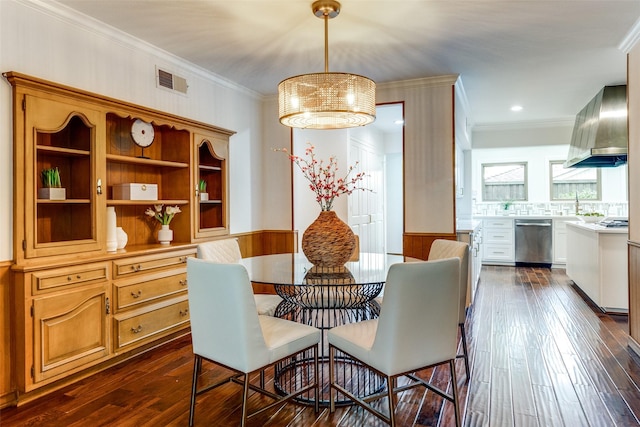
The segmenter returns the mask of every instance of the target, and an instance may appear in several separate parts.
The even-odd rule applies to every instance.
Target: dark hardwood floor
[[[627,324],[625,316],[608,316],[597,311],[576,292],[563,270],[485,266],[473,309],[468,314],[467,327],[472,366],[472,379],[466,385],[463,364],[459,359],[457,368],[465,426],[640,426],[640,360],[627,346]],[[112,368],[24,406],[0,410],[0,426],[187,426],[192,357],[189,337],[185,337],[132,360],[126,364]],[[384,425],[364,410],[353,407],[341,407],[332,415],[326,408],[316,415],[311,407],[289,404],[258,417],[251,425],[262,426],[377,426]],[[397,415],[401,426],[448,426],[454,424],[451,405],[420,388],[400,394]],[[241,395],[240,385],[228,384],[197,399],[196,426],[235,426],[239,424]],[[444,367],[421,372],[420,376],[429,378],[445,388],[448,373]],[[205,376],[209,379],[221,378],[225,371],[205,363]],[[252,408],[268,400],[255,394],[250,400]]]

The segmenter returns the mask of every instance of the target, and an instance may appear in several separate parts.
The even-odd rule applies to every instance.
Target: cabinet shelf
[[[38,204],[88,204],[92,203],[90,199],[73,199],[57,200],[41,199],[37,199]]]
[[[222,200],[218,200],[214,199],[215,200],[210,200],[202,201],[201,199],[200,204],[221,204],[222,202]]]
[[[211,166],[203,165],[199,165],[199,169],[201,170],[216,171],[221,171],[222,169],[221,167],[217,166]]]
[[[178,168],[188,168],[189,164],[187,163],[170,161],[149,159],[145,158],[134,157],[111,154],[107,154],[106,157],[108,161],[119,163],[134,164],[140,165],[157,166],[169,167]]]
[[[46,152],[54,154],[59,154],[69,156],[89,156],[91,152],[83,150],[51,146],[37,145],[36,149],[40,152]]]
[[[155,205],[159,204],[170,205],[185,205],[189,203],[188,200],[115,200],[111,199],[107,201],[107,205],[112,206],[127,206],[150,205]]]

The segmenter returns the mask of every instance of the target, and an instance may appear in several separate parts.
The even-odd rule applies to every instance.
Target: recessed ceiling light
[[[515,105],[511,107],[511,111],[518,112],[522,110],[523,108],[523,107],[519,105]]]

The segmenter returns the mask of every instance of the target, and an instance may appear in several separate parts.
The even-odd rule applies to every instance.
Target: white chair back
[[[457,284],[459,280],[460,263],[457,257],[443,260],[403,263],[391,265],[386,280],[384,301],[378,321],[377,330],[370,354],[371,360],[365,362],[391,376],[409,372],[446,360],[455,359],[457,338],[459,297]]]
[[[242,258],[237,238],[231,238],[229,239],[215,240],[202,243],[197,246],[197,257],[201,259],[207,260],[218,263],[239,263]]]
[[[187,264],[188,292],[193,348],[194,353],[242,372],[251,372],[270,363],[269,355],[264,339],[248,274],[244,266],[240,264],[219,264],[188,257]],[[218,280],[210,280],[213,276]]]
[[[451,258],[456,257],[460,259],[460,270],[459,291],[460,295],[459,312],[459,323],[465,323],[466,311],[467,290],[469,278],[469,245],[463,242],[442,239],[438,239],[433,242],[429,253],[428,260],[434,260]]]

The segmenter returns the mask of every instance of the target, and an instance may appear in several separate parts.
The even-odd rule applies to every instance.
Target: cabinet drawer
[[[145,340],[151,340],[188,325],[189,319],[188,302],[186,294],[184,297],[174,300],[168,304],[157,304],[146,307],[145,310],[139,310],[133,313],[129,313],[125,316],[115,316],[115,328],[116,332],[115,343],[115,349],[117,350],[125,346]]]
[[[513,220],[511,219],[488,219],[483,221],[483,228],[494,228],[509,229],[513,229]]]
[[[512,245],[495,245],[485,244],[483,248],[483,260],[488,260],[506,262],[512,262],[514,258]]]
[[[136,273],[152,271],[182,265],[186,265],[186,259],[189,257],[194,257],[196,253],[194,249],[189,249],[168,253],[131,258],[114,261],[114,278],[129,276]]]
[[[50,290],[64,286],[71,288],[96,283],[109,279],[109,269],[107,263],[96,263],[41,271],[32,273],[32,285],[33,293]]]
[[[514,240],[513,239],[513,229],[485,229],[483,236],[483,240],[485,244],[507,244],[512,245]]]
[[[136,306],[141,304],[187,291],[186,268],[180,268],[175,270],[171,270],[170,274],[164,272],[145,276],[141,278],[137,278],[133,280],[125,280],[114,283],[115,309],[117,313],[123,309]]]

